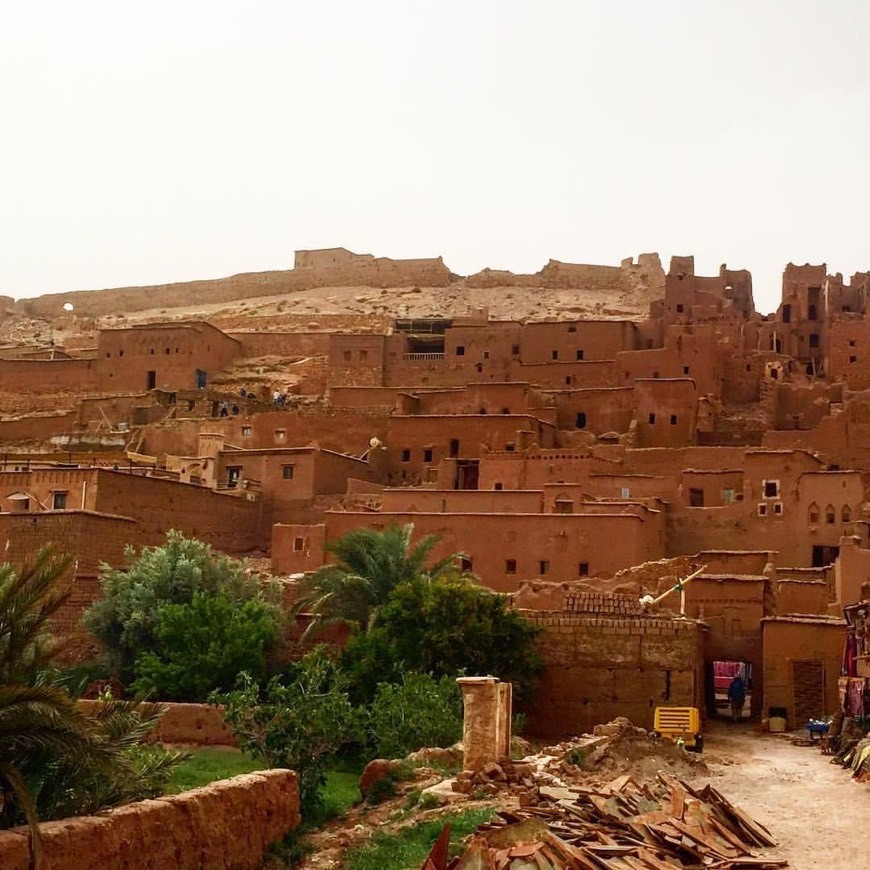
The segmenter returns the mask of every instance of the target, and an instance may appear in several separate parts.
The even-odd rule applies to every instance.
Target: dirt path
[[[713,775],[701,782],[709,781],[732,801],[770,828],[780,845],[769,853],[785,856],[795,870],[843,870],[868,866],[870,850],[870,783],[855,783],[846,769],[832,763],[815,748],[793,746],[786,737],[763,734],[747,729],[733,730],[724,725],[714,725],[706,735],[707,761]]]

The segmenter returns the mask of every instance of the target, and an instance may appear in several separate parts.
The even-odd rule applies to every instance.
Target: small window
[[[423,460],[427,463],[431,463],[433,459],[433,450],[430,446],[430,448],[424,448],[423,453]]]
[[[704,492],[703,488],[689,488],[689,504],[693,507],[703,507],[705,503]]]
[[[350,350],[347,350],[343,351],[343,359],[348,362],[351,361],[352,356],[352,352]]]
[[[576,360],[579,361],[583,361],[584,359],[584,350],[580,349],[579,348],[576,352]]]
[[[155,349],[153,348],[152,347],[149,351],[150,354],[153,355],[155,354]]]
[[[764,498],[777,498],[779,495],[780,489],[778,480],[764,480],[763,482]]]
[[[676,312],[679,313],[683,313],[684,311],[684,306],[681,302],[676,305]]]
[[[731,505],[734,501],[734,497],[735,493],[733,488],[726,488],[722,490],[722,501],[724,505]]]
[[[515,452],[516,448],[516,447],[515,443],[511,442],[505,445],[506,452]]]
[[[118,351],[119,358],[124,356],[124,350],[122,349]]]
[[[484,359],[488,359],[490,358],[490,354],[489,351],[484,351],[483,353],[483,357]]]
[[[455,354],[458,356],[464,356],[465,354],[465,347],[461,345],[457,345],[455,349]]]
[[[241,432],[242,436],[248,437],[252,435],[252,427],[248,425],[244,425],[246,426],[242,426]]]
[[[818,319],[817,314],[817,307],[811,303],[808,307],[808,320],[812,321],[816,321]]]
[[[276,443],[284,443],[286,440],[286,429],[275,429],[274,432],[274,439]]]
[[[367,361],[368,357],[368,351],[366,350],[360,350],[359,353],[359,360],[362,361]]]
[[[747,372],[751,372],[752,370],[752,365],[750,364],[746,364],[746,370]]]
[[[294,478],[294,465],[290,464],[282,465],[282,478],[285,480],[290,480]]]
[[[683,366],[683,374],[685,375],[689,375],[690,371],[690,367],[688,366]]]
[[[677,415],[671,413],[670,418],[670,425],[676,425],[678,421]]]
[[[577,429],[584,429],[587,424],[587,418],[586,413],[581,411],[576,413],[575,425]]]
[[[52,498],[52,506],[54,510],[67,510],[68,492],[64,491],[62,492],[54,492]]]
[[[833,506],[829,505],[826,509],[826,523],[831,525],[835,524],[836,520],[836,512]]]
[[[630,498],[630,488],[626,487],[622,487],[620,496],[622,499],[626,499]]]
[[[466,556],[462,556],[460,559],[460,568],[463,573],[468,573],[472,572],[473,568],[473,561],[470,557]]]
[[[568,327],[568,333],[576,333],[577,329],[576,325],[572,325]]]
[[[757,505],[757,510],[758,516],[763,517],[767,515],[767,506],[764,502]]]
[[[511,575],[516,574],[517,570],[517,563],[515,559],[508,559],[505,563],[505,573]]]
[[[809,337],[809,348],[819,348],[819,334],[815,333],[811,333]]]
[[[849,347],[856,347],[856,341],[854,340],[850,340],[848,344],[849,344]]]
[[[783,515],[783,502],[776,502],[773,507],[775,515]]]
[[[782,323],[790,323],[791,319],[791,305],[787,304],[782,306]]]
[[[573,512],[574,502],[570,499],[562,497],[556,499],[554,504],[556,513],[563,514],[572,514]]]
[[[857,361],[857,357],[853,355],[852,354],[849,358],[849,362],[852,364],[856,363]]]
[[[844,505],[841,511],[841,523],[851,523],[851,510],[849,505]]]
[[[401,454],[401,462],[410,462],[411,456],[411,449],[402,449]]]
[[[654,425],[656,421],[656,414],[654,413],[649,413],[648,418],[648,422],[650,425]]]
[[[305,548],[305,539],[298,536],[294,538],[293,547],[293,552],[303,552]]]
[[[814,525],[819,523],[820,517],[820,513],[819,509],[817,505],[814,504],[810,506],[808,513],[808,522]]]
[[[654,371],[653,374],[653,379],[659,379],[660,377],[660,372],[656,371]]]
[[[550,564],[548,560],[539,560],[539,573],[543,576],[549,573],[550,568]]]
[[[165,347],[165,354],[169,355],[171,353],[171,349],[167,347],[166,349]]]
[[[482,363],[478,363],[477,365],[476,363],[476,369],[477,373],[482,373],[483,369],[483,367]]]
[[[520,353],[520,345],[518,344],[514,344],[513,343],[511,353],[512,351],[512,355],[519,355]]]
[[[495,482],[494,485],[494,490],[498,491],[502,491],[503,489],[503,483],[499,482]]]
[[[589,576],[589,562],[580,562],[578,566],[578,572],[579,576]]]
[[[551,351],[551,359],[554,360],[558,360],[559,358],[559,351],[555,349]]]

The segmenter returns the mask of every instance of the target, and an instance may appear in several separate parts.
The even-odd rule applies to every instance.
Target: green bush
[[[122,570],[101,566],[102,597],[84,614],[84,623],[101,642],[109,668],[127,685],[137,680],[135,688],[153,690],[166,699],[204,701],[210,690],[230,688],[242,666],[263,679],[269,646],[279,638],[282,623],[277,590],[262,588],[257,579],[248,576],[243,563],[214,552],[210,547],[172,530],[162,547],[145,548],[137,557],[131,547],[126,552],[127,566]]]
[[[289,683],[274,678],[262,689],[248,674],[242,674],[236,688],[229,693],[212,695],[213,700],[226,705],[225,719],[233,730],[241,748],[253,757],[262,759],[271,767],[280,767],[294,769],[299,777],[301,808],[307,819],[317,813],[322,804],[321,788],[325,781],[324,771],[327,760],[346,744],[360,739],[362,728],[360,712],[353,707],[345,690],[346,681],[324,648],[319,647],[289,668],[285,678]]]
[[[272,607],[257,598],[236,603],[224,594],[213,596],[197,590],[189,604],[164,604],[157,612],[154,650],[141,653],[134,666],[137,678],[131,687],[137,693],[155,695],[165,700],[188,701],[203,701],[213,689],[228,690],[232,688],[240,671],[246,670],[258,681],[266,675],[266,648],[276,637],[278,629]]]
[[[385,758],[403,757],[416,750],[428,746],[446,747],[456,742],[462,734],[462,703],[460,690],[452,677],[435,678],[427,674],[406,674],[400,684],[380,684],[368,715],[368,728],[371,744],[375,754]]]
[[[520,702],[529,699],[544,666],[534,644],[541,630],[510,608],[508,597],[489,592],[465,577],[425,581],[405,582],[396,587],[381,611],[376,628],[352,637],[341,661],[351,682],[351,694],[358,703],[370,703],[379,682],[397,682],[403,670],[455,677],[463,673],[482,675],[490,674],[513,683],[515,698]]]

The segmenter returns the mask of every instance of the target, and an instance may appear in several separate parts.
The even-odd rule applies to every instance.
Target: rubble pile
[[[623,775],[604,786],[536,787],[532,801],[514,811],[501,811],[494,821],[478,827],[462,856],[449,862],[437,843],[425,866],[429,870],[469,870],[474,867],[495,870],[524,870],[528,868],[559,870],[611,867],[632,870],[670,870],[683,867],[735,868],[771,868],[787,866],[785,859],[758,855],[751,848],[776,846],[769,830],[733,805],[710,784],[697,791],[678,778],[660,772],[650,783],[639,784],[631,775]]]

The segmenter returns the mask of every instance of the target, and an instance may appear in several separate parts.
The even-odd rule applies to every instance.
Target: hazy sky
[[[775,308],[785,262],[827,262],[830,272],[870,269],[866,204],[870,202],[870,4],[861,0],[702,0],[437,2],[150,0],[0,0],[0,294],[19,297],[54,291],[174,281],[292,267],[293,249],[335,246],[392,257],[442,256],[453,270],[466,275],[486,266],[536,272],[548,259],[609,264],[640,252],[695,253],[698,273],[714,274],[721,263],[752,270],[759,309]]]

